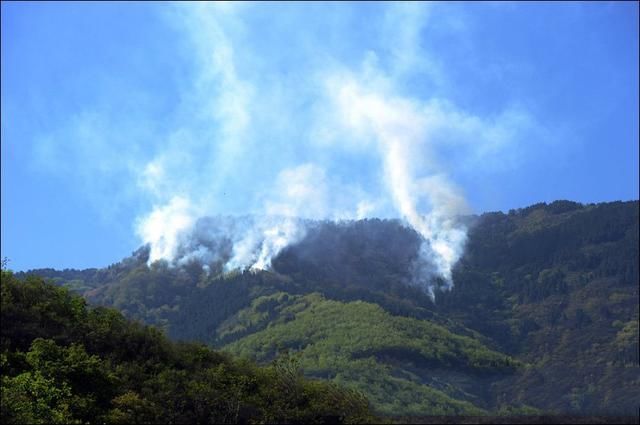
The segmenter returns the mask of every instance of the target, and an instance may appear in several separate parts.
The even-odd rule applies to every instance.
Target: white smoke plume
[[[150,245],[150,250],[149,263],[164,259],[174,259],[181,244],[181,239],[192,227],[194,223],[194,216],[189,201],[184,198],[179,197],[175,197],[170,200],[168,204],[154,209],[146,218],[139,223],[138,228],[138,234],[144,241]]]
[[[377,41],[354,60],[352,51],[340,52],[344,40],[327,38],[325,25],[311,20],[302,37],[293,37],[282,26],[274,25],[268,37],[252,34],[257,22],[246,22],[252,10],[260,5],[217,5],[177,6],[175,27],[186,33],[196,70],[192,82],[188,84],[176,114],[178,118],[155,152],[140,168],[137,185],[154,202],[153,210],[139,219],[136,233],[150,248],[149,261],[165,260],[177,266],[195,260],[222,271],[270,269],[273,257],[305,236],[307,219],[358,219],[375,216],[403,218],[424,239],[414,268],[415,281],[433,296],[435,277],[452,286],[452,269],[463,253],[467,232],[457,217],[470,211],[456,183],[445,151],[452,148],[472,166],[504,149],[530,122],[526,113],[509,109],[488,120],[463,110],[442,96],[414,96],[403,82],[417,71],[438,85],[445,79],[441,69],[420,46],[420,35],[432,15],[420,6],[390,5],[381,20]],[[292,70],[289,57],[264,55],[251,41],[259,45],[267,40],[288,44],[292,53],[301,57]],[[286,6],[282,16],[294,21],[300,12],[297,6]],[[337,19],[329,30],[346,31],[353,26]],[[389,41],[399,39],[401,50]]]

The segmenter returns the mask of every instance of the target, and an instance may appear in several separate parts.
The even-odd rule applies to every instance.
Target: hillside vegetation
[[[235,359],[226,354],[214,351],[201,344],[172,343],[156,329],[129,322],[117,311],[101,307],[89,309],[82,298],[34,277],[21,281],[7,271],[2,271],[1,290],[1,368],[2,374],[1,423],[175,423],[323,423],[372,421],[367,400],[358,392],[342,389],[329,383],[304,379],[294,358],[284,353],[268,367],[258,367],[253,363]]]
[[[310,376],[332,379],[341,384],[360,390],[369,396],[379,412],[391,414],[401,411],[410,414],[429,412],[436,414],[480,414],[485,412],[465,399],[476,401],[474,395],[464,392],[464,384],[471,385],[472,377],[486,377],[510,371],[518,365],[508,357],[490,350],[473,339],[453,334],[443,327],[424,321],[390,315],[377,305],[360,301],[345,303],[325,299],[317,293],[290,297],[282,293],[274,297],[260,297],[253,301],[251,308],[244,309],[227,321],[233,324],[259,317],[266,313],[270,318],[268,328],[253,333],[225,347],[228,351],[264,362],[273,358],[280,344],[299,352],[302,369]],[[451,373],[459,374],[457,385],[439,381],[435,371],[440,375]],[[221,332],[228,325],[223,322]]]
[[[148,250],[143,248],[121,262],[104,269],[54,271],[50,269],[34,271],[83,294],[92,303],[116,307],[128,317],[161,327],[174,339],[198,341],[268,365],[278,351],[288,351],[307,376],[325,379],[365,393],[378,413],[397,415],[525,413],[636,415],[640,399],[640,368],[638,364],[638,218],[638,201],[583,205],[565,200],[502,213],[491,213],[464,218],[470,229],[466,252],[453,271],[454,289],[437,293],[433,301],[421,287],[412,285],[412,266],[421,239],[398,221],[373,219],[339,223],[325,222],[312,224],[303,240],[279,253],[270,272],[205,273],[197,262],[174,268],[160,261],[147,267]]]

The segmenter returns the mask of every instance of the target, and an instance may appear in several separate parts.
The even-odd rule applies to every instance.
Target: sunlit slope
[[[390,315],[377,305],[360,301],[346,303],[327,299],[316,293],[300,296],[278,293],[255,299],[250,307],[242,310],[222,324],[217,331],[222,335],[234,334],[248,327],[260,327],[264,328],[226,346],[227,351],[263,362],[271,361],[278,352],[288,349],[298,353],[303,371],[308,376],[324,378],[359,389],[365,393],[379,412],[391,414],[479,414],[486,406],[488,384],[497,377],[512,373],[520,364],[509,357],[491,350],[472,338],[454,334],[443,327],[426,321]]]

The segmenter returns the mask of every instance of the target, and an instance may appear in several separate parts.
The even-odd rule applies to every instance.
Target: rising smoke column
[[[452,285],[452,268],[462,255],[466,239],[466,228],[456,221],[456,216],[467,210],[466,203],[453,184],[442,175],[434,172],[428,168],[433,162],[428,148],[429,128],[429,109],[421,108],[418,103],[402,98],[385,96],[381,91],[367,87],[351,75],[340,75],[328,80],[328,91],[334,99],[339,119],[346,129],[354,132],[357,138],[366,146],[373,144],[380,156],[383,166],[382,177],[396,209],[412,228],[422,236],[423,241],[415,269],[415,280],[433,296],[432,278],[437,275],[443,278],[448,288]],[[426,204],[427,208],[426,214],[419,213],[419,204]]]

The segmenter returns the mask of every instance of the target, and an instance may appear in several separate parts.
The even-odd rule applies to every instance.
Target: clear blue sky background
[[[167,202],[166,192],[210,199],[205,213],[254,213],[260,196],[283,168],[312,161],[324,164],[327,174],[343,183],[357,180],[365,193],[377,193],[377,160],[364,151],[357,155],[316,144],[323,108],[318,82],[338,69],[361,75],[372,66],[392,88],[393,96],[425,104],[435,97],[452,109],[507,134],[498,147],[484,148],[477,158],[472,133],[461,144],[440,144],[436,168],[460,188],[474,212],[512,209],[538,202],[568,199],[587,203],[638,198],[638,78],[638,2],[590,3],[549,3],[331,4],[253,4],[200,10],[188,5],[141,3],[71,3],[2,2],[1,148],[2,255],[10,258],[13,270],[41,267],[101,267],[129,254],[142,243],[135,233],[136,224],[158,203]],[[166,164],[164,179],[147,181],[155,163]],[[382,206],[377,215],[394,216]]]

